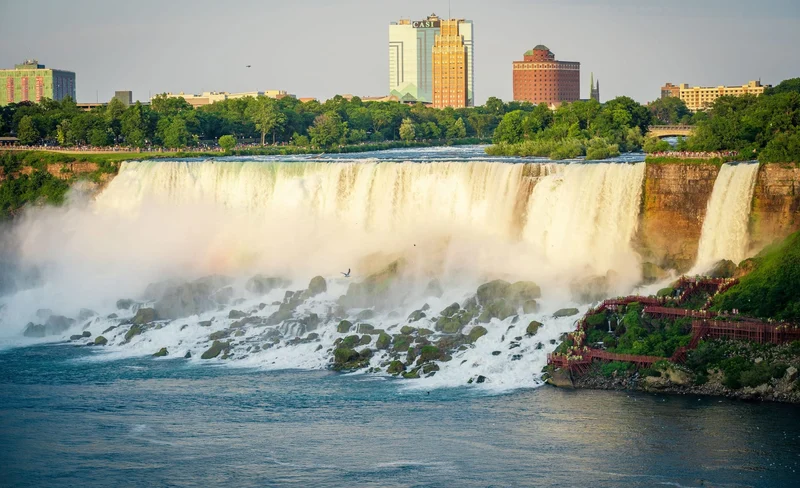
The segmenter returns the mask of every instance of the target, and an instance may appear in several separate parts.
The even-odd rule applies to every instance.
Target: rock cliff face
[[[754,193],[749,225],[751,250],[755,252],[777,239],[783,239],[791,233],[800,229],[800,167],[793,164],[765,164],[760,167]]]
[[[711,164],[647,164],[639,226],[634,245],[641,255],[644,261],[654,263],[662,267],[684,271],[689,269],[696,258],[700,236],[708,202],[719,170],[718,166]]]

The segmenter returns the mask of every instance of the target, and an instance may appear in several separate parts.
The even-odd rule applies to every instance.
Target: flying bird
[[[252,66],[250,65],[246,65],[246,68],[250,68]]]
[[[350,276],[351,270],[349,267],[348,270],[346,273],[342,272],[341,273],[345,278],[349,278]]]

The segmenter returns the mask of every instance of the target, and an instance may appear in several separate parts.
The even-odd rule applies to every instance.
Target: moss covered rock
[[[421,348],[419,356],[419,363],[422,363],[441,359],[443,354],[441,350],[437,347],[432,345],[426,345]]]
[[[395,376],[402,373],[406,370],[404,363],[398,360],[393,360],[389,365],[386,372]]]
[[[362,335],[359,341],[359,345],[367,345],[371,343],[372,339],[373,338],[369,335]]]
[[[142,325],[150,323],[157,319],[157,315],[155,309],[151,308],[140,308],[137,312],[133,319],[132,318],[132,323],[136,325]]]
[[[519,281],[510,285],[507,290],[507,295],[506,299],[515,306],[520,306],[526,302],[526,301],[535,300],[541,297],[541,289],[537,284],[531,281]]]
[[[381,333],[378,338],[376,342],[376,348],[380,350],[384,350],[389,348],[391,344],[392,339],[389,335],[385,333]]]
[[[516,312],[516,308],[514,307],[504,299],[498,299],[485,306],[478,319],[478,322],[487,323],[491,321],[491,319],[496,318],[500,320],[504,320],[509,317],[513,316]]]
[[[478,339],[483,336],[487,334],[488,332],[486,328],[482,326],[476,326],[472,328],[467,336],[468,343],[474,343]]]
[[[125,341],[128,342],[134,337],[141,334],[143,330],[142,326],[138,325],[132,325],[125,335]]]
[[[412,323],[420,320],[427,317],[427,315],[421,310],[415,310],[415,311],[411,313],[408,317],[408,322]]]
[[[164,357],[168,355],[168,351],[166,347],[162,347],[162,348],[151,356],[156,357]]]
[[[410,335],[416,332],[418,330],[414,328],[409,326],[402,326],[400,330],[401,334],[406,335]]]
[[[505,298],[511,285],[509,282],[502,280],[496,280],[480,285],[477,290],[477,299],[479,304],[485,306],[497,300]]]
[[[543,324],[537,321],[531,321],[527,327],[526,330],[526,335],[531,336],[535,335]]]
[[[352,327],[352,323],[346,320],[343,320],[338,324],[337,328],[337,332],[341,333],[345,333],[349,332]]]
[[[104,336],[100,335],[101,336],[96,337],[94,341],[95,346],[96,345],[103,346],[107,345],[108,341],[107,340]]]
[[[579,313],[579,310],[575,308],[564,308],[555,312],[553,315],[554,318],[568,317],[576,315]]]
[[[215,340],[209,348],[201,355],[201,359],[205,360],[212,359],[217,357],[225,350],[229,348],[229,344],[228,343]]]

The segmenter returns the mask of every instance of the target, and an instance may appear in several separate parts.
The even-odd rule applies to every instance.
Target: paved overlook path
[[[677,297],[630,296],[606,300],[596,307],[590,310],[578,321],[576,330],[568,335],[574,344],[566,353],[552,353],[548,355],[548,364],[560,368],[579,373],[587,372],[593,360],[629,362],[642,367],[647,367],[658,361],[667,360],[676,363],[684,363],[688,351],[695,349],[702,338],[725,338],[777,344],[800,340],[800,328],[794,325],[783,323],[769,323],[736,315],[722,314],[709,310],[711,298],[700,311],[676,307],[698,292],[707,291],[712,297],[723,292],[739,282],[733,279],[691,278],[682,276],[675,288],[683,292]],[[615,312],[621,307],[632,303],[644,304],[643,312],[654,317],[692,318],[692,338],[688,345],[678,348],[671,357],[647,356],[614,353],[587,346],[585,340],[588,329],[587,318],[610,311]]]

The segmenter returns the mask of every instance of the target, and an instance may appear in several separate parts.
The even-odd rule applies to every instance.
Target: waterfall
[[[746,164],[723,164],[717,177],[708,204],[702,229],[694,272],[702,273],[715,262],[725,259],[738,263],[746,257],[749,242],[748,223],[753,193],[759,166],[757,162]]]

